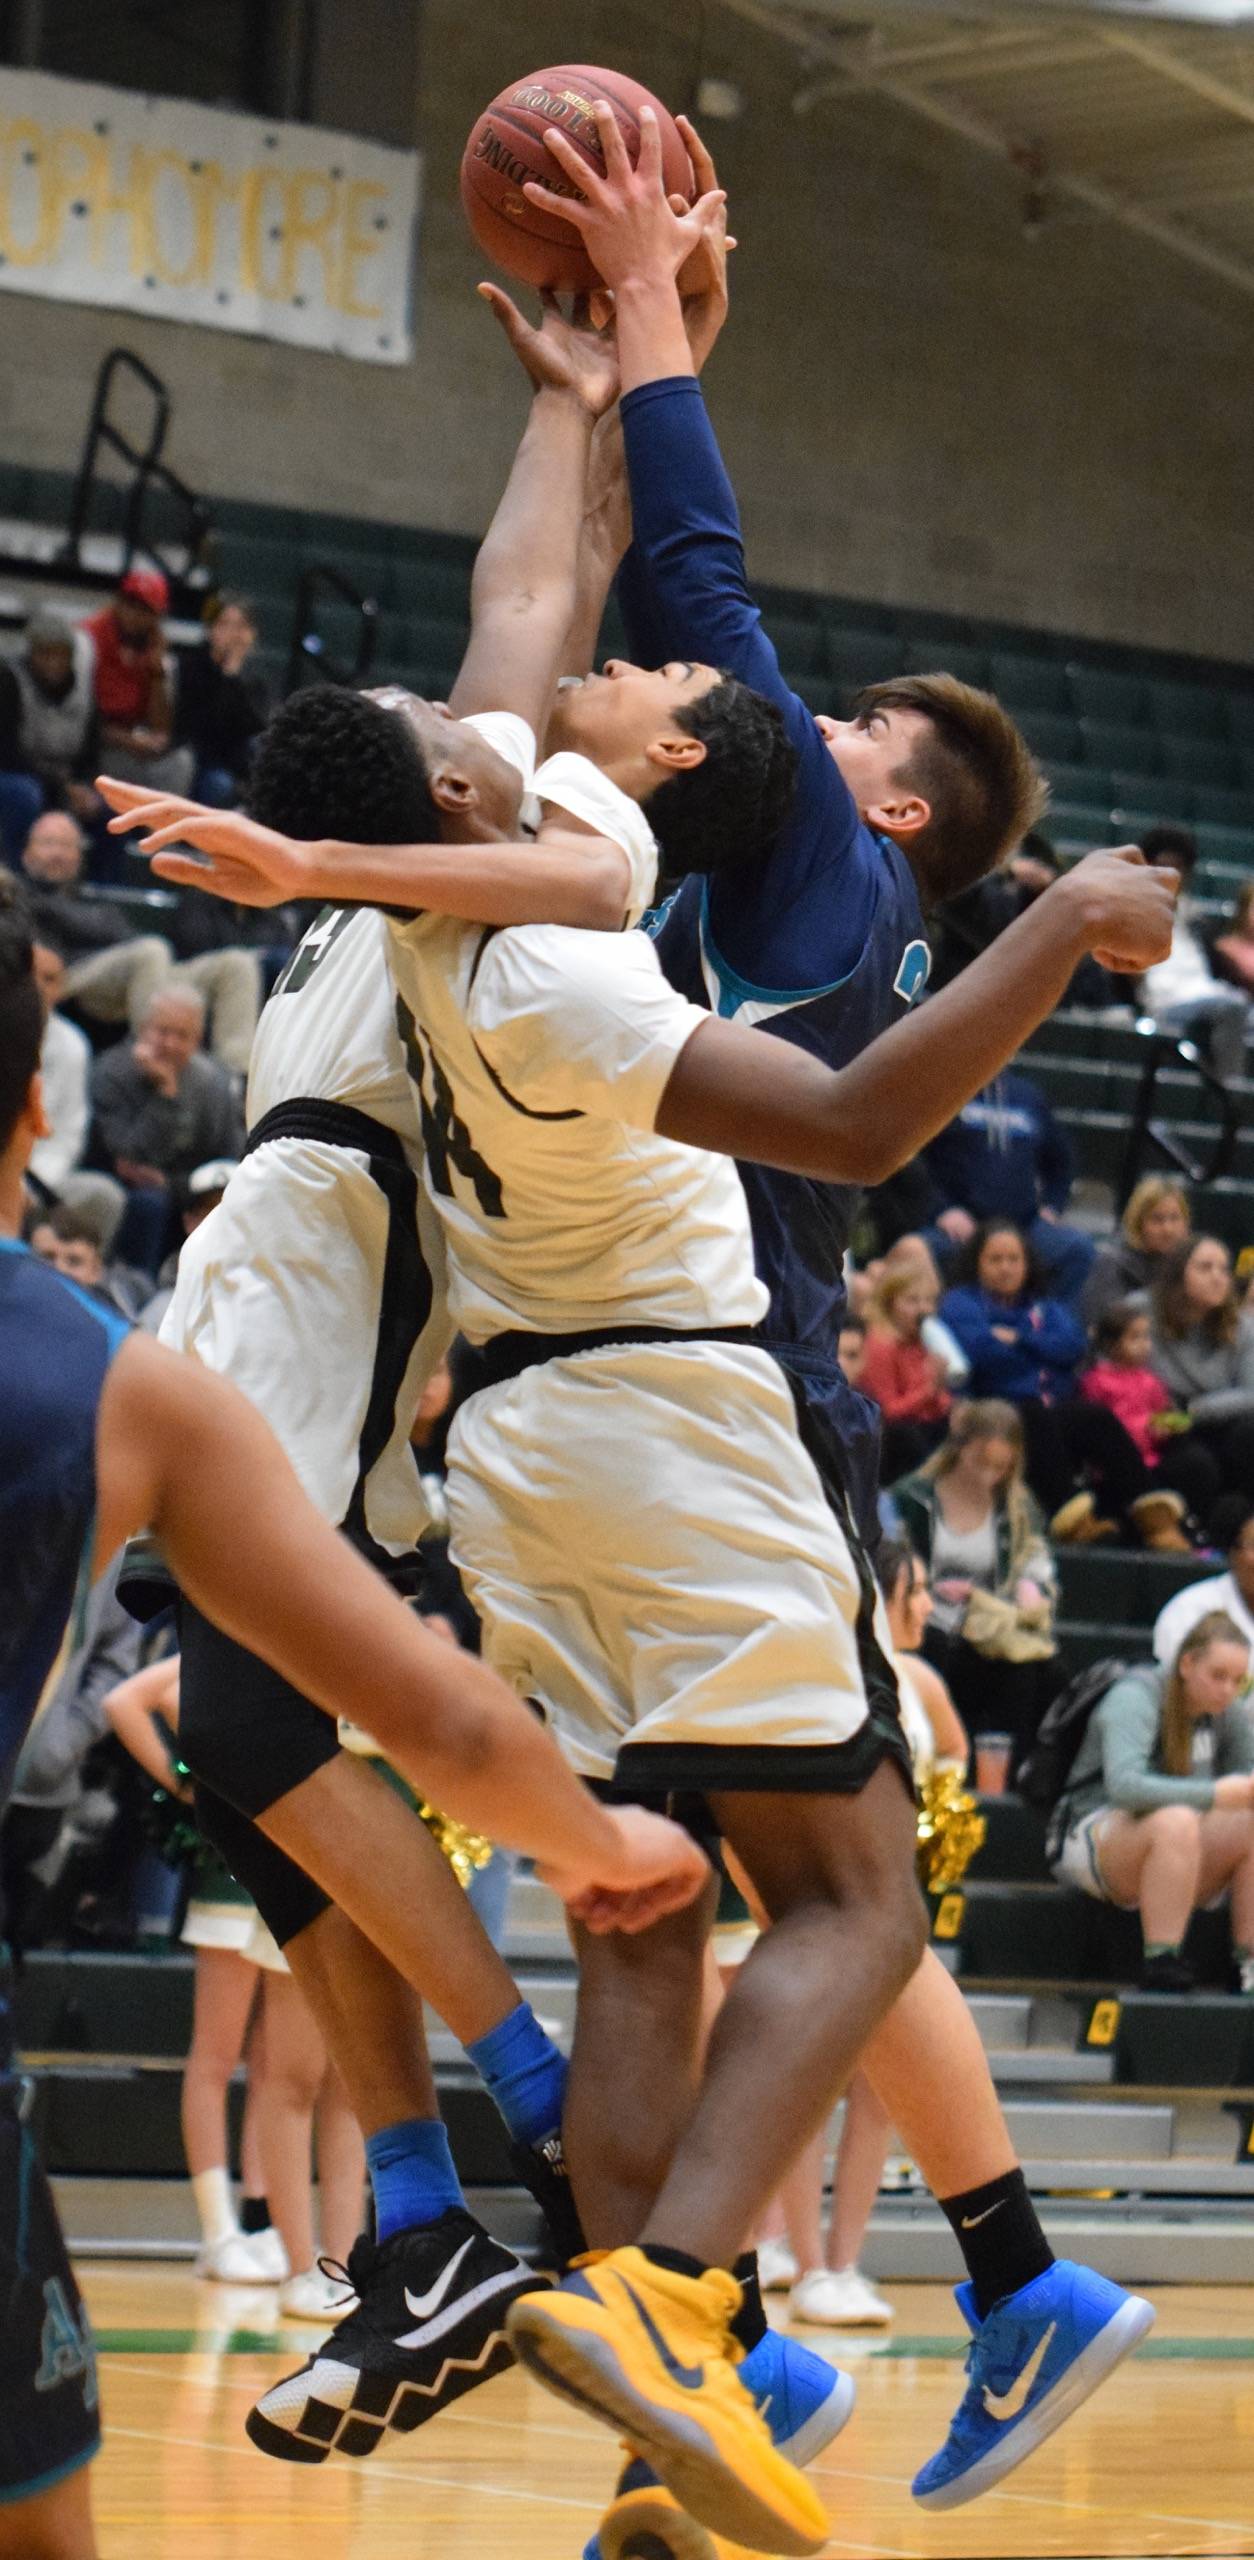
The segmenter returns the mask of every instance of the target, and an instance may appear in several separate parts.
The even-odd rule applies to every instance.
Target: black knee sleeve
[[[243,1814],[255,1819],[339,1754],[337,1724],[277,1673],[218,1629],[184,1597],[179,1612],[181,1663],[179,1734],[181,1753],[196,1779]]]
[[[236,1808],[197,1781],[195,1787],[195,1811],[199,1830],[223,1858],[234,1878],[253,1899],[265,1924],[279,1945],[285,1946],[330,1906],[329,1897],[291,1858]]]

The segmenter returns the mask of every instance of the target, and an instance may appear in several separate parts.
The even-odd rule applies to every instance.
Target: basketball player
[[[144,1523],[154,1524],[185,1590],[328,1710],[349,1712],[375,1732],[424,1790],[461,1819],[552,1863],[557,1889],[587,1916],[638,1920],[652,1892],[662,1901],[701,1889],[705,1864],[674,1828],[608,1813],[575,1783],[541,1729],[485,1670],[428,1635],[309,1505],[273,1439],[242,1396],[123,1325],[108,1308],[38,1262],[19,1242],[25,1167],[46,1126],[37,1074],[43,1025],[29,936],[17,913],[0,914],[0,1497],[4,1603],[0,1644],[0,1806],[71,1614],[85,1553],[102,1566]],[[5,2314],[0,2334],[0,2553],[4,2560],[91,2560],[95,2550],[86,2469],[98,2445],[97,2383],[91,2337],[48,2192],[22,2119],[4,1995],[0,1992],[0,2268]]]
[[[680,991],[838,1064],[899,1015],[927,979],[926,910],[988,870],[1040,813],[1041,785],[1021,740],[996,703],[949,678],[910,679],[870,689],[852,723],[815,718],[784,682],[748,589],[736,507],[694,377],[726,314],[726,257],[708,234],[698,300],[682,312],[651,142],[634,177],[605,117],[606,182],[590,177],[587,210],[575,209],[601,272],[617,286],[629,510],[604,467],[590,525],[585,627],[594,631],[603,589],[630,527],[635,535],[620,586],[630,634],[643,651],[712,653],[779,706],[800,759],[791,821],[750,870],[685,884],[655,927],[664,968]],[[1062,2279],[1030,2201],[980,2041],[956,1985],[931,1953],[863,2056],[885,2105],[896,2111],[968,2262],[963,2311],[978,2327],[977,2369],[948,2445],[917,2476],[921,2501],[949,2505],[978,2494],[1035,2447],[1072,2391],[1068,2368],[1110,2306],[1099,2299],[1054,2322]],[[846,1386],[837,1361],[842,1265],[857,1195],[746,1165],[757,1267],[772,1296],[766,1330],[802,1401],[824,1473],[842,1487],[860,1524],[873,1535],[879,1432],[873,1409]],[[993,2419],[983,2384],[1053,2329],[1053,2354],[1025,2407]],[[700,188],[713,189],[716,172],[698,137],[684,126]],[[515,340],[520,323],[494,299]]]

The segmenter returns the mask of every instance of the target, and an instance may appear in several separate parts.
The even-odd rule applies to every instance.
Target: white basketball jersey
[[[421,1058],[429,1188],[445,1229],[452,1317],[473,1342],[513,1327],[546,1332],[646,1323],[688,1330],[758,1323],[769,1301],[756,1277],[745,1194],[731,1162],[655,1136],[656,1111],[677,1056],[708,1015],[669,988],[648,938],[544,926],[488,932],[444,918],[391,924],[394,975]],[[631,911],[639,915],[651,894],[655,850],[641,811],[598,771],[565,754],[536,775],[536,794],[623,844],[632,866]]]

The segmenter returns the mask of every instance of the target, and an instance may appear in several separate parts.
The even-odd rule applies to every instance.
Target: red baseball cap
[[[162,615],[168,610],[169,596],[168,580],[160,570],[132,568],[120,581],[118,592],[132,597],[148,606],[156,615]]]

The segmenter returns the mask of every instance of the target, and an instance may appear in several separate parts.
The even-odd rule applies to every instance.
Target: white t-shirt
[[[1186,1637],[1203,1617],[1218,1610],[1231,1617],[1249,1641],[1254,1657],[1254,1613],[1243,1599],[1234,1576],[1229,1572],[1190,1584],[1165,1605],[1154,1625],[1152,1644],[1155,1659],[1169,1668]]]
[[[473,1342],[513,1327],[547,1333],[643,1322],[687,1330],[758,1323],[769,1301],[755,1273],[745,1194],[731,1162],[654,1136],[655,1115],[677,1056],[708,1015],[670,989],[649,939],[545,926],[490,933],[437,917],[391,925],[394,975],[424,1057],[429,1189],[445,1228],[452,1316]],[[632,864],[631,913],[639,913],[652,893],[653,844],[640,810],[583,759],[563,755],[536,776],[537,793],[623,845]]]

